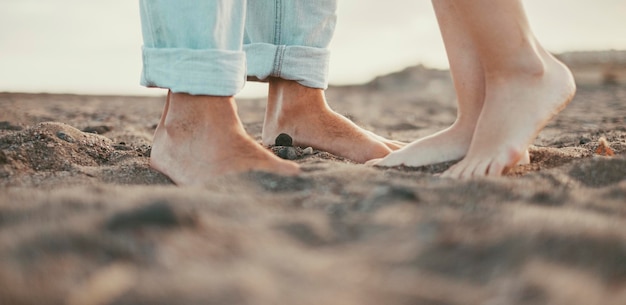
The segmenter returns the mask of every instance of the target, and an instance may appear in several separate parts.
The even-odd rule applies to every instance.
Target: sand
[[[298,154],[304,173],[291,179],[263,172],[216,179],[204,188],[178,187],[147,165],[152,135],[163,105],[163,97],[92,96],[0,93],[0,304],[485,304],[626,304],[626,84],[580,86],[575,101],[540,134],[531,150],[532,164],[517,167],[505,177],[452,180],[436,176],[452,163],[416,168],[370,168],[317,150],[311,155]],[[333,87],[327,92],[331,106],[366,128],[393,139],[409,141],[447,127],[455,118],[454,95],[447,72],[415,67],[361,86]],[[260,139],[264,100],[243,100],[239,102],[241,116],[249,133]],[[604,150],[596,148],[606,138]],[[615,155],[606,156],[607,146]]]

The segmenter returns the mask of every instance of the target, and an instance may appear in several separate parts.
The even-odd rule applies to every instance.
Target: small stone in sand
[[[605,137],[601,137],[598,141],[598,146],[595,151],[596,154],[604,156],[614,156],[615,154],[608,143],[607,139]]]
[[[579,144],[584,145],[582,144],[586,144],[592,141],[591,140],[591,139],[587,137],[581,137],[579,141]]]
[[[57,131],[56,136],[60,139],[70,143],[74,143],[75,140],[71,136],[66,133],[62,131]]]
[[[275,140],[275,146],[286,146],[290,147],[294,144],[293,143],[292,137],[287,134],[283,133],[280,133]]]
[[[102,134],[103,134],[112,130],[112,127],[104,125],[100,125],[96,126],[89,126],[83,129],[82,131],[87,133]]]
[[[312,155],[313,153],[314,152],[312,147],[308,147],[304,149],[303,152],[304,155]]]
[[[280,158],[288,160],[294,160],[298,158],[296,150],[294,147],[283,147],[278,150],[277,154]]]
[[[113,145],[113,147],[115,150],[119,150],[126,151],[133,150],[133,148],[129,146],[126,146],[126,143],[122,142],[118,143],[120,144]]]

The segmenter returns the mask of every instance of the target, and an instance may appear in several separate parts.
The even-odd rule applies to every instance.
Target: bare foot
[[[413,167],[417,167],[460,159],[465,155],[469,147],[474,129],[474,125],[469,123],[463,124],[456,123],[449,128],[429,136],[414,141],[400,149],[391,153],[386,157],[382,159],[376,159],[368,161],[367,165],[392,167],[401,165]]]
[[[566,107],[573,97],[575,92],[575,85],[573,77],[568,68],[549,54],[543,53],[544,70],[541,74],[520,73],[514,76],[487,80],[487,89],[485,102],[474,133],[471,145],[465,158],[445,172],[443,176],[459,178],[478,176],[500,176],[521,159],[525,158],[525,151],[538,134],[553,117]]]
[[[220,97],[198,96],[176,93],[169,95],[161,120],[155,132],[150,161],[150,166],[166,175],[174,182],[179,185],[202,185],[212,178],[222,175],[256,170],[267,171],[284,175],[294,175],[299,173],[298,164],[280,159],[257,143],[246,133],[236,114],[236,106],[233,97]]]
[[[450,127],[434,134],[417,140],[391,153],[384,158],[369,160],[366,164],[372,166],[381,166],[385,167],[402,166],[417,167],[462,159],[465,156],[470,145],[474,128],[473,124],[465,124],[457,122]],[[522,157],[517,164],[530,164],[530,158],[527,149]]]
[[[324,95],[323,90],[305,87],[294,81],[278,79],[270,79],[270,90],[262,137],[263,145],[274,145],[275,138],[281,133],[288,133],[293,139],[294,145],[304,147],[309,146],[361,163],[374,158],[382,158],[388,154],[394,149],[401,147],[401,143],[387,140],[361,128],[346,118],[336,113],[327,105]]]

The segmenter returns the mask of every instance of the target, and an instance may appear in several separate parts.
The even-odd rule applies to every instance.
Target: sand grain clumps
[[[73,165],[86,166],[97,166],[106,163],[114,150],[111,139],[94,134],[85,133],[67,124],[56,122],[45,122],[23,130],[5,135],[0,138],[0,148],[2,152],[0,156],[0,164],[21,171],[61,171],[71,169]]]

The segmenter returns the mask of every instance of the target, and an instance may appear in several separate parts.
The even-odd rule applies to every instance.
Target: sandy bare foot
[[[537,135],[553,117],[566,107],[575,94],[575,85],[573,77],[568,68],[550,55],[546,55],[544,59],[545,69],[542,75],[519,75],[515,78],[488,81],[488,89],[484,105],[481,113],[466,157],[443,174],[445,177],[462,178],[476,176],[500,176],[526,156],[525,152]]]
[[[274,79],[270,81],[270,91],[262,136],[263,145],[274,145],[275,138],[281,133],[289,134],[293,139],[293,145],[304,147],[309,146],[361,163],[374,158],[381,158],[387,155],[394,149],[400,148],[401,143],[387,140],[361,128],[348,119],[334,112],[327,104],[322,90],[304,87],[293,81]]]
[[[183,94],[171,94],[168,98],[161,121],[156,129],[150,159],[150,166],[167,176],[178,185],[203,185],[213,177],[250,171],[266,171],[283,175],[294,175],[299,173],[298,164],[280,159],[257,143],[246,133],[236,114],[236,106],[233,98],[225,97],[194,96]]]
[[[368,165],[390,167],[403,165],[405,166],[416,167],[439,163],[448,161],[457,160],[465,156],[470,144],[473,131],[473,126],[466,127],[456,124],[444,130],[434,134],[417,140],[396,151],[393,152],[383,159],[375,159],[367,162]]]
[[[391,153],[385,158],[369,160],[366,164],[372,166],[381,166],[385,167],[402,166],[417,167],[457,160],[461,159],[465,156],[470,145],[474,127],[459,127],[459,125],[453,125],[444,130],[423,138],[417,140]],[[524,155],[517,164],[526,164],[530,163],[530,158],[527,150]]]

